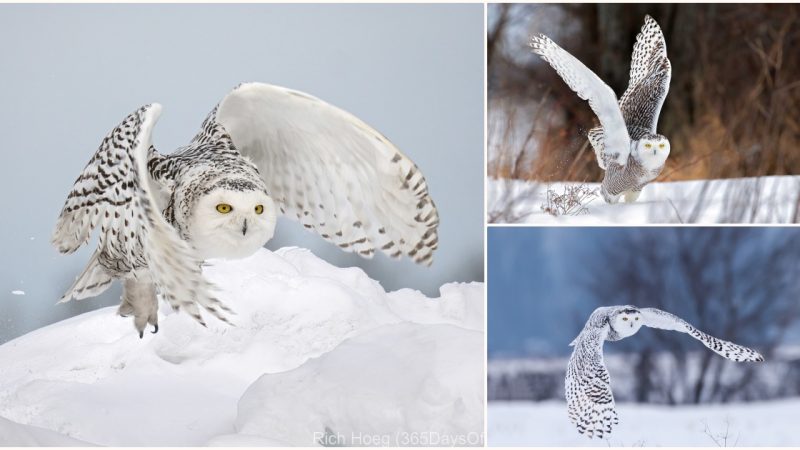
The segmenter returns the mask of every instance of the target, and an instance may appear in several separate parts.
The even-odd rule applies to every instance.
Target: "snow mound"
[[[342,342],[401,324],[437,329],[447,324],[469,344],[459,348],[463,358],[483,354],[483,341],[472,338],[483,333],[483,284],[445,284],[438,299],[430,299],[415,291],[405,290],[389,293],[358,268],[336,268],[303,249],[285,248],[273,253],[263,249],[245,260],[211,261],[203,273],[220,288],[219,298],[235,311],[232,327],[207,316],[208,329],[200,326],[184,313],[175,314],[167,307],[161,308],[159,333],[139,338],[129,318],[116,317],[114,308],[104,308],[45,327],[0,346],[0,360],[14,362],[0,366],[0,417],[54,431],[92,444],[114,446],[194,446],[215,443],[215,437],[235,435],[238,443],[247,442],[248,437],[237,428],[237,423],[250,423],[272,409],[268,401],[263,408],[237,420],[237,404],[250,385],[265,374],[277,374],[320,363],[313,359],[350,345]],[[411,327],[405,336],[398,332],[391,350],[428,357]],[[281,441],[271,436],[278,431],[247,426],[258,444]],[[363,410],[366,417],[371,404],[326,404],[331,412]],[[382,379],[388,396],[406,381],[401,371],[393,377]],[[354,358],[348,364],[362,368],[372,357],[345,350],[340,354]],[[422,360],[415,362],[435,380],[440,375],[438,366]],[[474,378],[473,390],[483,386],[482,369],[461,376]],[[466,398],[471,398],[471,392],[460,392]]]
[[[649,183],[643,190],[638,200],[633,203],[608,204],[600,197],[600,183],[541,183],[518,180],[488,179],[487,195],[489,218],[497,222],[508,222],[554,224],[627,224],[654,223],[788,223],[798,221],[798,205],[800,201],[800,176],[772,176],[768,177]],[[583,186],[596,192],[596,196],[583,200],[586,211],[581,214],[556,216],[543,212],[542,207],[546,200],[548,190],[557,195],[564,195],[569,187]]]
[[[268,437],[290,445],[308,446],[318,442],[328,445],[384,445],[397,446],[426,443],[414,439],[428,439],[428,443],[447,445],[482,445],[479,434],[483,424],[483,381],[474,375],[483,372],[483,354],[471,350],[482,347],[483,335],[476,331],[469,331],[450,325],[424,325],[404,323],[380,328],[350,339],[332,351],[294,370],[277,374],[265,374],[248,389],[240,400],[237,428],[243,435],[252,436],[268,432]],[[392,387],[387,389],[388,379]]]
[[[34,446],[81,447],[89,446],[87,443],[81,442],[51,431],[35,427],[19,424],[0,417],[0,443],[4,446]]]

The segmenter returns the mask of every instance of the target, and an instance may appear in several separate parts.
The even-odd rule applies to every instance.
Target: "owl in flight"
[[[114,279],[122,279],[123,291],[118,314],[132,317],[140,338],[148,323],[158,332],[157,293],[176,310],[181,309],[205,326],[201,308],[224,322],[230,310],[214,296],[214,286],[202,276],[201,265],[208,258],[241,258],[251,255],[272,237],[278,214],[287,215],[342,249],[370,259],[377,249],[395,258],[406,255],[418,263],[429,265],[437,245],[438,214],[423,176],[414,163],[380,133],[352,115],[306,93],[261,83],[246,83],[232,90],[211,112],[190,144],[164,156],[152,146],[152,131],[162,109],[158,104],[145,105],[127,117],[105,137],[98,149],[76,181],[58,218],[52,241],[60,252],[70,254],[89,241],[93,230],[99,228],[98,247],[61,301],[95,296],[106,290]]]
[[[633,47],[629,85],[619,102],[613,90],[581,62],[544,35],[531,38],[530,47],[551,65],[572,90],[582,99],[587,101],[601,124],[588,132],[588,138],[595,152],[599,165],[605,172],[601,187],[603,197],[607,203],[617,203],[621,195],[628,202],[634,202],[640,194],[643,187],[661,173],[670,152],[670,144],[666,137],[655,132],[661,108],[668,92],[671,75],[671,66],[666,53],[666,44],[662,31],[653,18],[648,15]]]
[[[579,432],[588,436],[601,438],[612,431],[612,426],[618,423],[609,375],[604,363],[603,352],[603,341],[616,341],[633,335],[643,326],[687,333],[721,356],[737,362],[750,361],[763,361],[762,355],[751,349],[706,334],[675,315],[653,308],[641,308],[627,305],[597,308],[590,316],[583,329],[570,345],[575,347],[568,363],[565,381],[565,392],[570,420],[575,424]]]

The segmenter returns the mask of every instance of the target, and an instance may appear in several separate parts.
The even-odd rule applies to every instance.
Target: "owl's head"
[[[670,143],[666,137],[658,134],[648,134],[637,141],[634,149],[635,155],[645,168],[649,170],[656,169],[663,166],[670,152]]]
[[[625,307],[613,313],[609,319],[610,327],[622,338],[630,336],[636,333],[641,327],[643,323],[642,315],[638,309],[631,307]]]
[[[231,182],[221,182],[200,198],[195,207],[189,226],[192,243],[202,259],[215,258],[243,258],[251,255],[273,236],[277,218],[276,205],[259,183],[254,183],[244,180],[231,180]]]

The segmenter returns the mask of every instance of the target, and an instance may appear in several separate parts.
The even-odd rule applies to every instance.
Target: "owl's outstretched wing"
[[[167,223],[158,209],[153,193],[147,165],[151,142],[152,129],[160,114],[161,105],[153,104],[141,108],[130,115],[107,135],[99,148],[76,181],[59,216],[51,241],[61,253],[70,254],[89,241],[93,229],[100,227],[98,248],[89,266],[96,268],[98,258],[113,266],[116,276],[147,267],[162,296],[175,309],[183,309],[203,324],[198,304],[222,320],[227,321],[221,312],[229,310],[212,295],[213,286],[202,276],[201,263],[188,243],[180,238],[172,226]]]
[[[683,332],[690,335],[718,354],[728,359],[739,362],[746,361],[764,361],[763,356],[754,350],[728,341],[723,340],[707,334],[695,328],[687,322],[680,318],[667,312],[654,308],[641,308],[640,310],[644,321],[643,325],[653,328]]]
[[[659,26],[653,18],[647,15],[641,31],[637,36],[632,55],[629,85],[620,100],[620,107],[631,138],[635,140],[646,134],[656,134],[656,127],[660,111],[667,95],[671,78],[671,64],[667,57],[665,38]]]
[[[608,325],[603,329],[584,330],[573,342],[574,348],[573,352],[568,363],[565,381],[565,395],[567,402],[569,418],[576,426],[579,432],[591,438],[595,437],[601,438],[606,434],[611,433],[613,425],[618,424],[618,416],[615,410],[615,404],[610,384],[610,377],[603,358],[603,344]]]
[[[207,118],[195,141],[209,139],[209,135],[221,134],[215,124],[220,124],[231,137],[236,148],[256,164],[272,198],[278,203],[282,212],[346,251],[355,252],[369,259],[377,248],[393,257],[408,256],[418,263],[429,265],[438,243],[438,212],[429,193],[425,179],[417,166],[384,136],[351,114],[302,92],[262,83],[246,83],[237,87],[222,100]]]
[[[595,74],[576,58],[560,47],[545,35],[539,35],[531,38],[530,44],[534,52],[538,54],[554,68],[559,75],[573,91],[577,93],[580,98],[588,101],[591,108],[600,121],[603,133],[603,150],[609,158],[624,166],[627,162],[630,151],[630,139],[624,119],[617,102],[617,98],[612,89]]]

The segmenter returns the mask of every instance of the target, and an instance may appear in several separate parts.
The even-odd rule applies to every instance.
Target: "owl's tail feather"
[[[61,298],[58,303],[63,303],[73,299],[79,300],[98,295],[106,290],[111,284],[114,278],[98,263],[98,252],[95,252],[84,269],[81,274],[77,276],[74,282]]]

